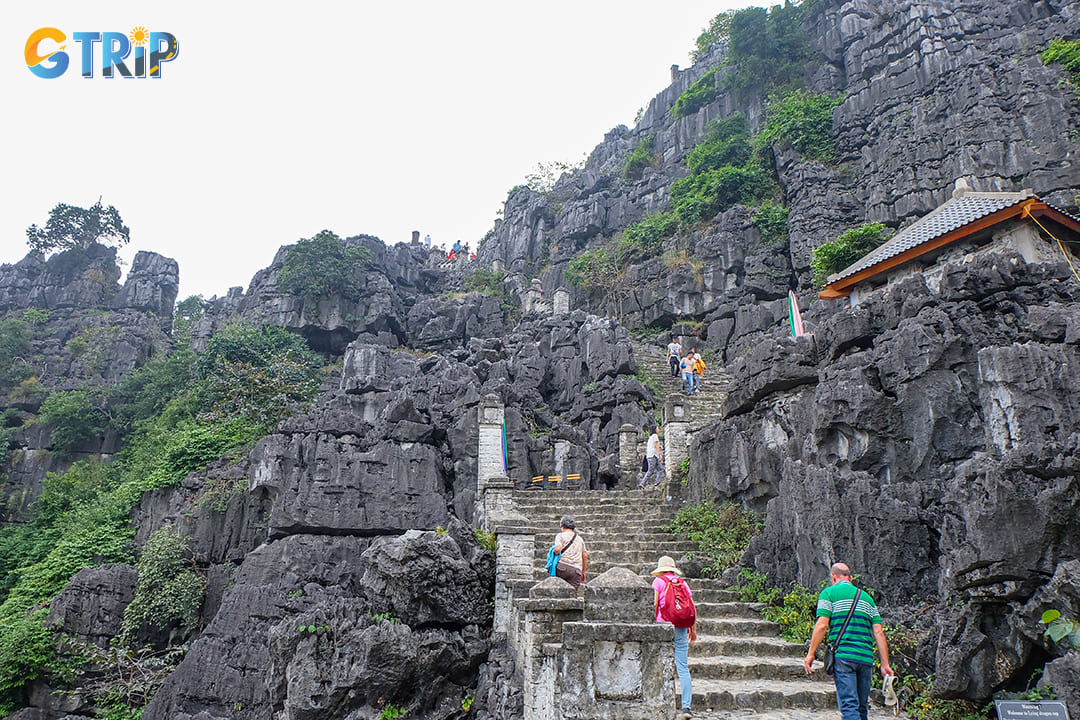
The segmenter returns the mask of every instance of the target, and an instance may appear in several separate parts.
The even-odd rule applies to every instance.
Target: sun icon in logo
[[[137,46],[142,46],[147,45],[149,34],[145,27],[137,26],[129,33],[129,37],[132,43]]]

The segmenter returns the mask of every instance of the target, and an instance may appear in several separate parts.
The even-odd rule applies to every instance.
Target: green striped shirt
[[[872,626],[882,621],[872,597],[866,591],[860,592],[858,603],[841,643],[837,645],[837,639],[857,590],[849,581],[841,581],[824,589],[819,596],[816,612],[817,617],[830,617],[829,634],[829,641],[836,650],[836,657],[851,661],[873,664],[875,643],[872,632]]]

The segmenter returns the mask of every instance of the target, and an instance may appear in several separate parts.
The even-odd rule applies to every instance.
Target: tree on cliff
[[[103,207],[100,199],[88,209],[62,203],[58,203],[50,212],[49,217],[44,229],[32,224],[27,230],[28,243],[32,251],[46,253],[57,250],[61,251],[79,248],[86,248],[95,243],[106,245],[123,245],[129,242],[129,228],[124,225],[119,213],[114,206]]]

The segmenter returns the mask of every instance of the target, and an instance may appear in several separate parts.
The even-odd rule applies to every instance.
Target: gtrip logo
[[[142,26],[133,29],[127,34],[116,32],[76,32],[72,34],[73,41],[79,45],[78,54],[81,60],[81,73],[83,78],[93,78],[95,65],[101,66],[101,77],[112,78],[117,73],[126,78],[161,78],[162,64],[175,60],[179,51],[177,38],[169,32],[149,32]],[[70,57],[66,51],[67,34],[57,28],[43,27],[30,34],[25,45],[25,57],[28,68],[38,77],[49,79],[60,77],[68,69]],[[124,61],[134,53],[131,69]]]

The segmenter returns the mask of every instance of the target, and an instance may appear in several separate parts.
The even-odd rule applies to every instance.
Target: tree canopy
[[[27,230],[28,243],[32,251],[44,253],[80,248],[84,249],[95,243],[118,246],[128,243],[130,239],[129,227],[125,226],[117,209],[111,205],[105,208],[100,200],[88,209],[59,202],[51,211],[44,229],[32,224]]]

